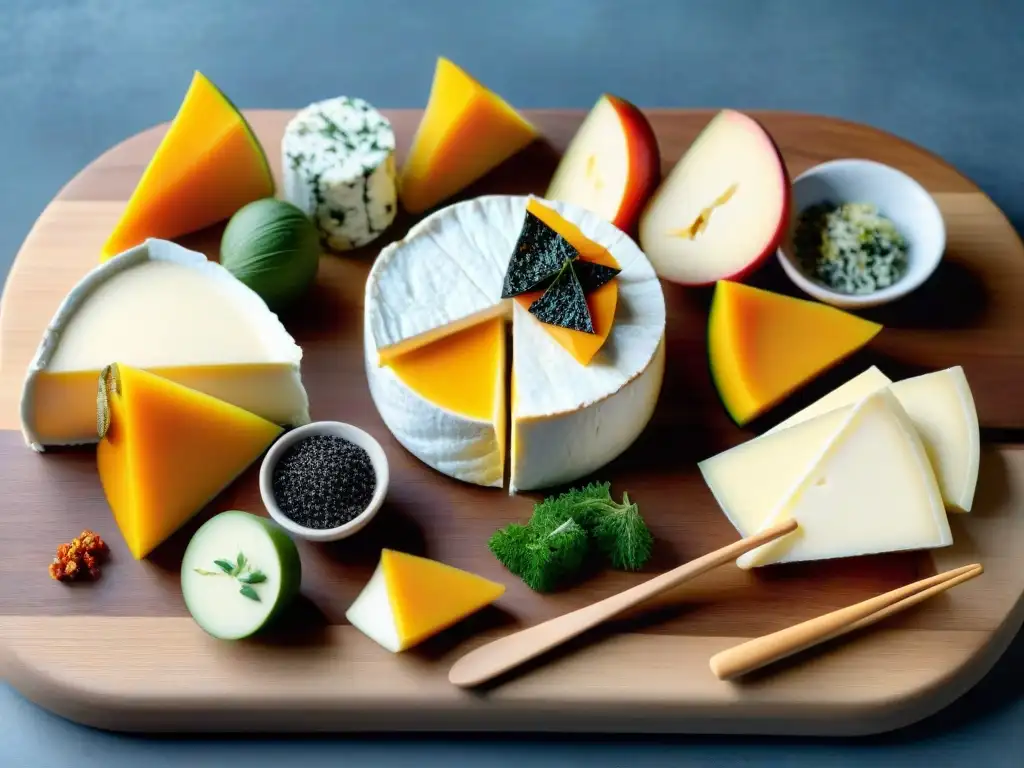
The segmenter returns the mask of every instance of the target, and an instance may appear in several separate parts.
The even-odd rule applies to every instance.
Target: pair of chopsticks
[[[790,520],[726,546],[606,599],[492,642],[472,651],[456,661],[449,673],[450,682],[461,687],[478,686],[504,674],[596,626],[662,593],[730,561],[749,551],[792,532],[797,528],[796,520]],[[924,580],[758,639],[749,641],[715,655],[710,662],[712,670],[721,680],[737,677],[819,643],[874,623],[980,574],[981,565],[970,565]]]

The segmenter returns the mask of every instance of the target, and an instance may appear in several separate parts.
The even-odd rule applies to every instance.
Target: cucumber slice
[[[187,547],[182,561],[181,582],[183,596],[188,610],[202,629],[217,639],[236,640],[251,636],[269,624],[297,595],[301,580],[301,565],[296,545],[289,536],[270,519],[233,509],[216,515],[198,529]]]

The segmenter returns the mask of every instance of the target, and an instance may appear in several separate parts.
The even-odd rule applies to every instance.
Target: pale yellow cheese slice
[[[767,434],[779,431],[842,407],[854,404],[873,392],[888,385],[893,382],[875,366],[872,366],[780,423],[768,431]]]
[[[937,482],[918,432],[895,396],[888,390],[879,390],[851,409],[839,430],[784,501],[763,524],[766,528],[792,518],[799,523],[795,532],[743,555],[736,562],[743,569],[779,563],[839,558],[895,551],[943,547],[953,542]]]

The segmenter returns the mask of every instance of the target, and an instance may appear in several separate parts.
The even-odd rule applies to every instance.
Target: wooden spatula
[[[797,527],[796,520],[791,520],[726,546],[629,589],[588,606],[492,642],[470,652],[455,662],[449,673],[450,682],[461,687],[476,686],[495,678],[657,595],[723,564],[734,560],[744,553],[794,531]]]

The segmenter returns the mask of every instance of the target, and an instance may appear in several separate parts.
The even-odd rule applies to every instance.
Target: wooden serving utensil
[[[792,532],[797,528],[796,520],[790,520],[726,546],[601,601],[489,643],[468,653],[455,662],[449,673],[449,682],[461,687],[477,686],[501,675],[655,596],[727,562],[732,561],[744,553]]]
[[[710,661],[711,670],[719,679],[728,680],[744,675],[815,645],[868,626],[917,604],[983,573],[982,564],[971,564],[924,579],[867,600],[741,644],[715,654]]]

